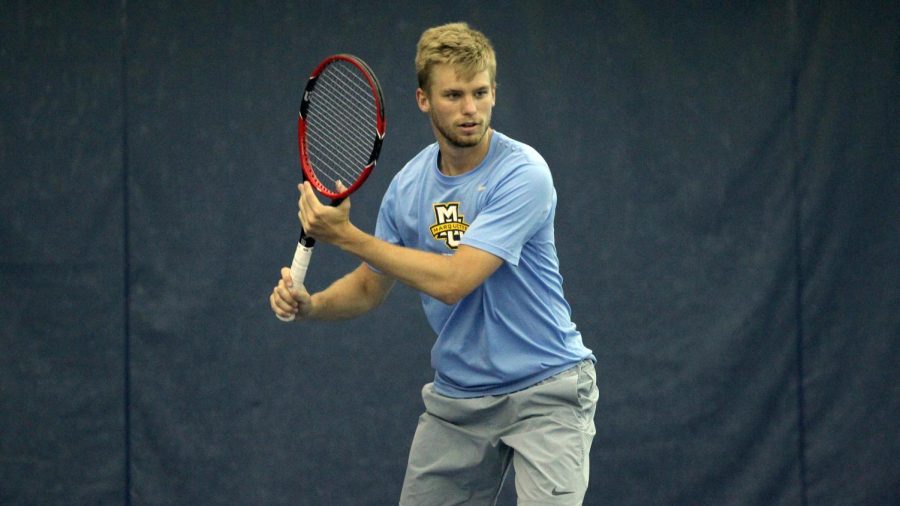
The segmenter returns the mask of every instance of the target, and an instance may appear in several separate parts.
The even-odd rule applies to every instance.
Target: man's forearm
[[[335,244],[343,250],[356,256],[388,275],[417,290],[448,304],[454,303],[466,295],[483,282],[501,263],[499,259],[483,252],[474,253],[466,251],[472,261],[468,262],[453,255],[443,255],[395,245],[374,237],[349,224],[348,229]]]
[[[321,320],[336,320],[353,318],[361,315],[377,307],[384,299],[390,289],[393,281],[378,279],[379,275],[372,272],[366,265],[360,265],[357,269],[337,280],[324,290],[312,295],[312,311],[307,318]]]

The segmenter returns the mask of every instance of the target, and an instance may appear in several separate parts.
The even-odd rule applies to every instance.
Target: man
[[[320,292],[311,295],[301,286],[292,286],[289,269],[283,267],[280,280],[270,297],[271,309],[280,316],[295,315],[298,320],[352,318],[379,306],[396,279],[421,292],[422,306],[437,336],[432,352],[435,380],[422,389],[425,412],[420,418],[411,449],[400,501],[401,505],[494,504],[511,463],[514,467],[519,504],[581,504],[587,488],[590,446],[595,432],[593,420],[597,397],[593,357],[570,318],[570,308],[563,295],[552,229],[557,199],[548,165],[535,150],[492,129],[489,122],[496,97],[496,59],[488,38],[461,22],[425,30],[417,46],[418,107],[429,117],[436,141],[413,158],[394,178],[382,201],[374,237],[356,228],[349,220],[350,200],[334,208],[320,203],[308,183],[300,186],[300,220],[308,235],[335,245],[363,260],[359,267]]]

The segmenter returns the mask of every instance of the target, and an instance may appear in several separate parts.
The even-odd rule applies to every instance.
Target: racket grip
[[[297,245],[291,266],[291,271],[290,273],[292,281],[294,287],[302,286],[305,279],[314,245],[305,245],[301,239]],[[294,321],[295,317],[292,313],[288,318],[276,315],[279,319],[285,322]]]

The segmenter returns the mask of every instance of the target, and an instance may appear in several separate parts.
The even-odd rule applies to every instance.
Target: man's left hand
[[[310,183],[305,182],[298,186],[300,197],[298,204],[300,210],[298,214],[301,224],[307,235],[327,243],[334,243],[339,240],[350,226],[349,215],[351,206],[349,198],[345,198],[338,206],[325,205],[320,202]],[[341,182],[337,182],[337,191],[345,191],[345,187]]]

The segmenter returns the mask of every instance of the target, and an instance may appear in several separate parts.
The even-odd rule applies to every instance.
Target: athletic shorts
[[[515,469],[515,484],[519,505],[581,505],[586,492],[589,475],[589,452],[595,432],[594,417],[598,396],[595,367],[591,360],[586,360],[569,369],[526,389],[509,394],[474,398],[452,398],[436,393],[431,382],[421,390],[426,411],[420,417],[411,448],[400,501],[401,506],[495,505],[510,465]]]

